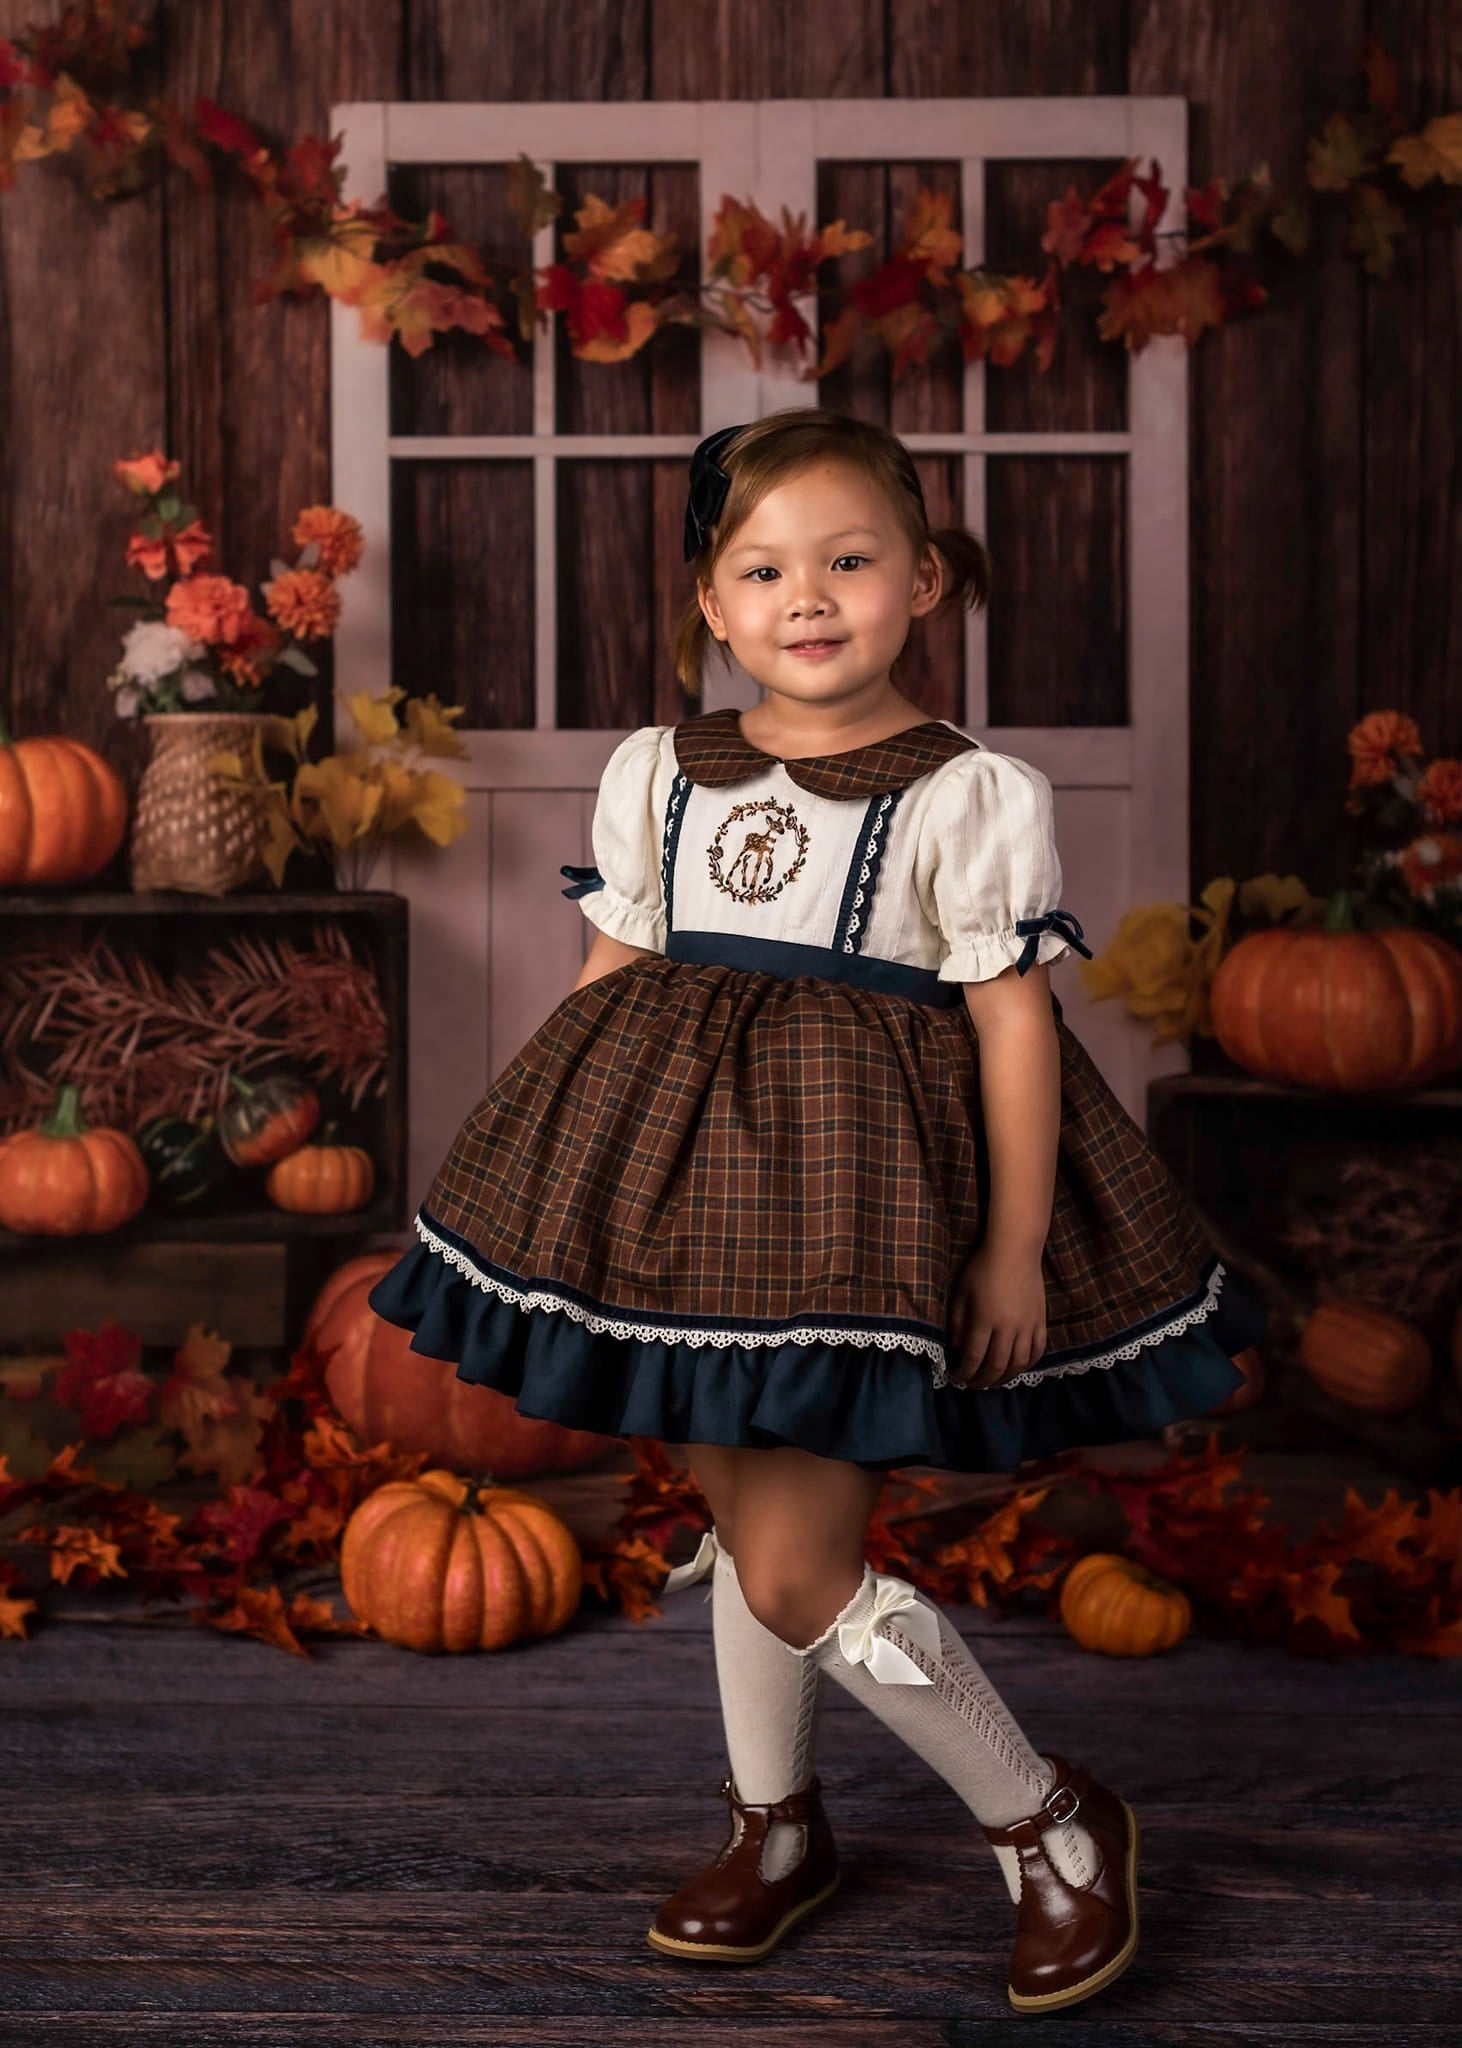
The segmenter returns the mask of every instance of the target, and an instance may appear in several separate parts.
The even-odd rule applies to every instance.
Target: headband
[[[690,482],[684,520],[684,559],[688,562],[708,544],[711,529],[721,515],[731,480],[728,474],[717,465],[715,459],[722,449],[743,428],[739,425],[719,430],[701,441],[690,459]],[[922,487],[916,473],[911,470],[913,493],[927,515]]]
[[[688,562],[709,542],[711,529],[722,512],[731,479],[715,462],[716,455],[742,428],[740,424],[717,431],[703,439],[695,449],[690,461],[690,481],[684,521],[684,559]]]

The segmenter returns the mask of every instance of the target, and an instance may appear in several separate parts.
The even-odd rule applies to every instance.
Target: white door
[[[332,307],[333,499],[363,522],[368,547],[363,568],[343,584],[344,613],[336,644],[336,688],[382,692],[391,680],[392,465],[436,458],[534,465],[535,725],[465,733],[467,759],[442,765],[466,784],[468,830],[447,849],[388,847],[373,881],[411,900],[409,1203],[419,1199],[466,1112],[572,985],[592,934],[575,901],[563,897],[560,863],[592,861],[588,832],[600,769],[628,728],[557,730],[556,466],[567,457],[689,457],[699,435],[557,433],[551,329],[534,333],[530,434],[392,437],[386,348],[361,339],[355,311]],[[1178,97],[1068,99],[475,104],[373,103],[334,107],[330,132],[343,133],[347,196],[376,199],[392,165],[502,164],[526,153],[552,184],[556,163],[696,164],[703,244],[723,192],[815,222],[819,163],[958,160],[961,170],[965,265],[980,261],[986,161],[1157,157],[1171,191],[1186,184],[1186,103]],[[986,619],[966,615],[964,729],[988,745],[1035,763],[1052,780],[1064,899],[1098,952],[1124,910],[1135,903],[1188,897],[1187,356],[1181,339],[1153,341],[1131,360],[1125,432],[985,432],[984,364],[965,367],[962,431],[901,435],[911,452],[961,456],[966,524],[985,535],[986,460],[1003,455],[1106,455],[1127,462],[1129,718],[1125,726],[993,727],[987,723]],[[1149,1077],[1187,1068],[1181,1042],[1154,1051],[1145,1028],[1114,1002],[1090,1003],[1069,953],[1052,977],[1067,1019],[1139,1123]],[[756,372],[741,341],[712,333],[700,339],[700,434],[786,406],[819,402],[794,353]],[[717,662],[708,669],[702,708],[757,702],[757,685]],[[534,238],[534,266],[554,260],[552,225]],[[353,742],[351,721],[337,706],[338,745]],[[815,330],[812,296],[798,306]]]

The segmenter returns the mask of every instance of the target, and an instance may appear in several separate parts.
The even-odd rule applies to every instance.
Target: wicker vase
[[[218,750],[234,750],[247,760],[252,748],[251,735],[260,713],[174,713],[144,714],[153,752],[139,783],[129,844],[131,884],[134,891],[175,890],[219,896],[258,878],[265,871],[259,851],[259,812],[254,794],[222,784],[209,769],[209,757]]]

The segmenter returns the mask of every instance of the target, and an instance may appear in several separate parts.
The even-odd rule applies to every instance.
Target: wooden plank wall
[[[1343,878],[1345,729],[1367,707],[1412,711],[1434,747],[1462,743],[1462,482],[1455,403],[1462,237],[1436,235],[1403,247],[1395,281],[1372,284],[1338,247],[1258,319],[1202,341],[1193,383],[1192,879],[1295,866],[1317,888]],[[1301,174],[1305,139],[1342,95],[1368,29],[1379,33],[1400,64],[1403,104],[1419,122],[1462,101],[1462,24],[1455,0],[1105,0],[961,0],[811,0],[793,9],[764,0],[575,0],[571,10],[464,0],[169,0],[158,11],[164,88],[218,99],[276,134],[322,128],[331,101],[380,97],[520,99],[1181,93],[1190,99],[1193,180],[1268,163],[1278,179]],[[259,576],[297,506],[328,491],[326,307],[250,302],[265,251],[247,201],[168,186],[112,208],[95,207],[48,165],[0,198],[0,703],[17,734],[60,728],[96,742],[131,775],[141,764],[141,734],[112,719],[103,679],[115,656],[126,506],[109,473],[113,454],[165,440],[222,540],[230,574]],[[992,716],[1006,689],[1031,718],[1119,719],[1112,533],[1121,515],[1111,466],[1085,465],[1007,464],[991,488],[1010,600],[991,620]],[[562,518],[566,587],[563,724],[613,726],[683,715],[665,648],[679,603],[680,466],[646,479],[587,463]],[[426,465],[404,485],[417,496],[420,560],[402,564],[415,620],[400,679],[428,688],[490,634],[500,650],[475,691],[473,722],[513,726],[532,716],[525,529],[510,474],[483,479]],[[669,351],[624,370],[562,361],[564,426],[694,428],[693,400]],[[393,405],[406,428],[521,425],[528,380],[446,352],[398,380]],[[991,372],[990,424],[1106,424],[1121,416],[1120,359],[1078,341],[1058,378]],[[908,428],[945,423],[954,387],[948,371],[920,373],[895,393],[868,356],[826,384],[824,397]],[[1000,167],[991,184],[991,258],[1028,246],[1056,171],[1040,165]],[[830,169],[820,198],[876,229],[912,179],[941,166]],[[656,228],[694,226],[689,179],[674,168],[593,176],[607,199],[645,190]],[[462,228],[488,234],[503,211],[478,172],[403,181],[402,198],[443,198]],[[932,714],[955,716],[951,638],[934,641],[916,691]],[[0,0],[0,34],[55,6],[44,0]],[[932,462],[925,479],[936,497],[955,488]]]

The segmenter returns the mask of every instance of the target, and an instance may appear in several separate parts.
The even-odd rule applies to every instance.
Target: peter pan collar
[[[904,788],[962,752],[981,744],[942,721],[933,718],[896,735],[839,753],[785,760],[750,744],[739,731],[737,707],[726,707],[675,724],[672,737],[678,768],[694,783],[716,788],[763,774],[779,763],[796,786],[818,796],[853,799]]]

